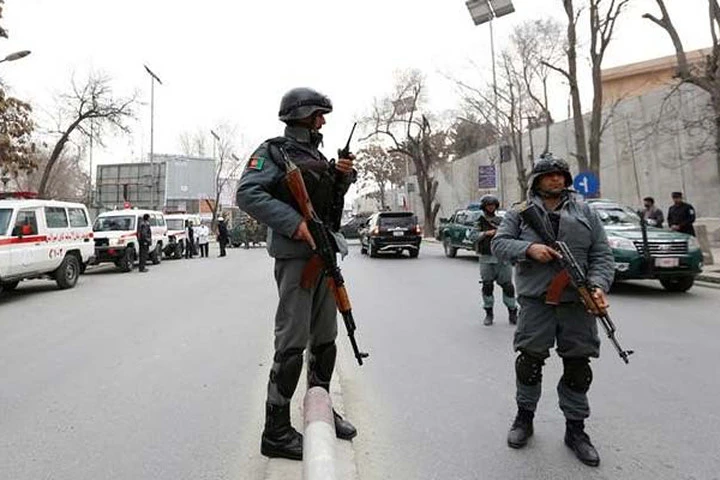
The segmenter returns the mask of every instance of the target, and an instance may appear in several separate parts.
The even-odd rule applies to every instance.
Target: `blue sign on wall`
[[[493,189],[497,188],[496,177],[496,169],[495,165],[480,165],[478,168],[478,189]]]
[[[591,172],[580,172],[575,178],[573,184],[574,189],[584,196],[592,196],[598,193],[600,184],[599,180],[595,174]]]

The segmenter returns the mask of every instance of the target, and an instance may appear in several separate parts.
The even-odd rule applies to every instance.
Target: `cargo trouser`
[[[549,357],[549,351],[557,342],[557,353],[565,361],[599,356],[600,341],[595,317],[588,313],[581,302],[566,303],[556,306],[546,304],[543,299],[520,296],[518,300],[521,308],[514,340],[514,349],[543,361]],[[569,388],[566,382],[561,378],[557,386],[560,407],[567,419],[574,420],[582,420],[589,416],[590,410],[586,391],[582,392]],[[519,408],[534,411],[541,395],[541,381],[531,386],[517,381],[516,400]]]
[[[308,379],[311,386],[318,385],[328,389],[335,362],[335,341],[337,334],[337,311],[333,295],[324,275],[320,275],[311,288],[303,289],[300,284],[302,273],[308,261],[307,259],[276,259],[274,272],[279,294],[279,302],[275,318],[275,353],[268,386],[267,403],[284,407],[289,403],[297,385],[302,367],[303,352],[306,347],[310,349],[308,363]]]
[[[517,308],[515,296],[515,290],[512,281],[512,267],[509,263],[499,262],[491,255],[489,259],[483,258],[487,256],[482,255],[480,258],[480,273],[482,288],[483,308],[494,308],[494,295],[493,293],[495,281],[502,288],[503,294],[503,302],[508,309],[513,310]]]

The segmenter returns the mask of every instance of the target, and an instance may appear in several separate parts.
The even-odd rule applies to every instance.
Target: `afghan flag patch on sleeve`
[[[247,169],[251,169],[259,171],[263,168],[265,162],[265,158],[261,157],[251,157],[247,165]]]

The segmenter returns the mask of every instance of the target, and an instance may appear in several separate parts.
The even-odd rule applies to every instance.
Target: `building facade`
[[[191,157],[176,155],[154,155],[155,162],[106,164],[97,166],[96,187],[96,201],[102,209],[121,208],[128,204],[134,207],[165,210],[169,212],[182,211],[193,213],[201,213],[203,203],[213,202],[215,198],[215,162],[212,158]]]

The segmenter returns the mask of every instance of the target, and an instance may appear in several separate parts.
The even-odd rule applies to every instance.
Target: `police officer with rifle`
[[[564,371],[557,387],[560,407],[566,419],[565,442],[582,462],[591,466],[599,465],[599,456],[584,428],[584,422],[590,413],[587,393],[592,382],[591,357],[598,358],[600,344],[596,319],[600,319],[615,345],[614,328],[607,315],[607,297],[614,275],[614,260],[602,225],[596,214],[588,205],[576,200],[569,188],[572,184],[572,178],[566,161],[547,154],[536,162],[529,179],[528,200],[507,213],[492,242],[492,252],[499,259],[516,263],[516,281],[520,311],[513,347],[519,352],[515,362],[517,415],[507,437],[508,446],[522,449],[533,434],[533,418],[541,393],[542,368],[554,344],[563,362]],[[616,346],[625,362],[629,353]]]
[[[503,301],[508,310],[508,320],[511,325],[515,325],[517,321],[517,305],[515,297],[515,290],[512,280],[512,265],[508,262],[500,261],[491,254],[491,242],[502,220],[497,214],[500,204],[498,198],[489,194],[483,196],[480,201],[480,205],[482,213],[478,220],[479,237],[477,243],[477,251],[479,255],[480,273],[482,288],[483,305],[486,313],[483,324],[488,326],[493,324],[494,316],[494,297],[493,293],[495,281],[499,284],[503,293]]]
[[[337,311],[342,313],[358,364],[368,355],[359,351],[354,336],[355,323],[342,276],[336,262],[336,253],[347,254],[347,244],[338,232],[343,208],[343,197],[356,176],[348,144],[340,153],[337,162],[328,161],[318,148],[322,141],[321,127],[325,124],[324,115],[332,112],[332,104],[328,97],[310,88],[295,88],[286,93],[281,100],[279,117],[286,125],[284,136],[265,141],[253,154],[247,164],[237,191],[237,206],[270,228],[267,247],[269,253],[275,260],[274,270],[279,296],[279,302],[275,318],[275,351],[267,391],[265,428],[262,435],[261,448],[262,455],[301,460],[303,439],[290,423],[290,402],[298,383],[303,363],[303,351],[308,347],[308,387],[319,386],[328,390],[336,361]],[[357,435],[355,427],[334,411],[336,437],[349,440]]]

